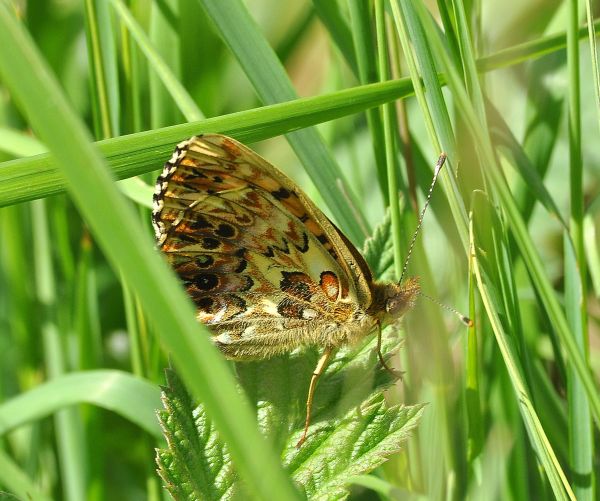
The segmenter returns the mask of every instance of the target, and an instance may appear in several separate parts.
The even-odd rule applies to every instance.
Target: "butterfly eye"
[[[402,306],[402,302],[396,297],[392,297],[387,300],[386,305],[386,312],[392,316],[396,316],[400,311]]]

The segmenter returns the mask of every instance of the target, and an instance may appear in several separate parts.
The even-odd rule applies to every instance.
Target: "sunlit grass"
[[[594,499],[600,456],[596,446],[600,418],[599,373],[599,242],[598,67],[591,57],[584,11],[574,11],[575,3],[455,2],[432,15],[420,1],[293,2],[237,0],[131,1],[91,2],[19,2],[20,9],[1,7],[0,46],[16,49],[0,52],[0,397],[0,489],[26,499],[161,499],[162,489],[154,465],[154,448],[164,446],[152,413],[170,356],[190,389],[212,415],[251,491],[258,497],[277,492],[277,499],[294,498],[290,481],[253,426],[246,401],[233,395],[233,377],[192,317],[190,306],[153,251],[148,210],[155,175],[177,141],[202,131],[223,132],[247,142],[279,137],[254,147],[301,184],[358,247],[385,216],[384,200],[392,200],[397,262],[405,255],[440,149],[449,156],[409,267],[427,294],[474,317],[472,329],[424,298],[404,321],[405,344],[394,364],[406,372],[403,380],[386,393],[389,402],[427,403],[421,422],[405,450],[367,477],[353,479],[352,499],[424,497],[430,499]],[[399,83],[358,87],[388,78],[378,70],[386,55],[377,39],[386,41],[390,76]],[[118,192],[107,171],[128,179]],[[388,187],[396,183],[400,192],[398,205]],[[388,102],[387,112],[365,109]],[[295,102],[309,90],[316,97]],[[35,44],[19,36],[26,29]],[[54,74],[45,75],[43,59]]]

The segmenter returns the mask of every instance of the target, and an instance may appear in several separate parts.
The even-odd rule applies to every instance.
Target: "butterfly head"
[[[417,297],[420,291],[419,283],[417,278],[411,278],[401,283],[375,283],[373,291],[373,302],[370,308],[370,313],[379,318],[380,322],[385,325],[390,323],[400,318],[410,309],[414,306]]]

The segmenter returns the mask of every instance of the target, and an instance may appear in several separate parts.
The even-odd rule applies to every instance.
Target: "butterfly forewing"
[[[195,137],[180,144],[158,179],[153,212],[153,220],[158,244],[183,282],[190,296],[198,307],[198,319],[210,325],[220,348],[232,358],[263,358],[304,344],[339,345],[358,332],[371,329],[364,312],[370,303],[368,284],[353,254],[360,255],[343,236],[295,184],[250,149],[225,136],[211,134]]]

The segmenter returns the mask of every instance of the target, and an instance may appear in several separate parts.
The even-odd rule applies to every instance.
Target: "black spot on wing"
[[[282,274],[283,277],[280,282],[280,287],[283,292],[301,299],[308,301],[312,297],[311,286],[312,281],[309,276],[301,272],[287,272],[283,271]]]
[[[198,298],[195,303],[197,307],[207,313],[211,313],[211,308],[213,307],[214,303],[215,302],[213,298],[206,296],[205,296]]]
[[[219,285],[219,279],[216,274],[208,273],[203,273],[194,277],[193,283],[198,289],[207,291],[211,290],[215,288]]]
[[[220,243],[218,239],[213,238],[209,237],[206,237],[202,239],[202,247],[209,250],[215,249],[219,247]]]
[[[244,271],[246,268],[248,263],[247,260],[243,259],[241,259],[238,266],[235,270],[234,272],[236,273],[240,273]]]
[[[291,192],[282,186],[279,190],[273,191],[271,193],[276,199],[281,200],[289,198],[291,196]]]
[[[215,235],[225,238],[229,238],[233,237],[236,233],[236,229],[232,226],[228,224],[224,223],[221,223],[215,231]]]
[[[207,228],[212,228],[212,225],[201,215],[196,215],[193,220],[190,220],[187,224],[188,227],[192,230],[197,230],[195,231],[201,230]]]
[[[268,246],[266,251],[262,254],[266,257],[270,258],[275,256],[275,250],[279,251],[286,254],[289,254],[289,245],[286,239],[282,237],[281,243],[282,241],[281,245],[272,245]]]
[[[302,253],[306,253],[309,249],[309,240],[308,236],[304,231],[303,234],[303,242],[302,246],[295,244],[296,249]]]
[[[244,277],[245,282],[246,282],[240,289],[241,292],[245,292],[249,290],[253,287],[254,283],[254,281],[250,276],[246,275]]]

